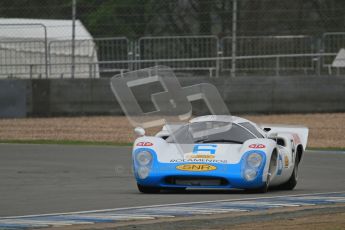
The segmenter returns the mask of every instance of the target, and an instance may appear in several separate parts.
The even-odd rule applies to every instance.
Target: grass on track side
[[[122,143],[116,142],[96,141],[87,141],[69,140],[0,140],[0,143],[15,144],[40,144],[44,145],[48,144],[67,145],[90,145],[109,146],[131,146],[134,144],[132,143]]]

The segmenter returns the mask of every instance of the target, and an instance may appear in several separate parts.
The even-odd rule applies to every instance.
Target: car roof
[[[194,118],[190,120],[190,123],[203,122],[212,121],[227,122],[231,122],[235,124],[239,124],[247,122],[253,125],[258,132],[262,135],[264,136],[266,135],[264,131],[255,123],[248,120],[247,119],[235,116],[225,115],[208,115],[206,116],[202,116]]]
[[[248,122],[252,123],[252,122],[246,119],[240,117],[227,115],[207,115],[205,116],[201,116],[194,118],[190,120],[190,123],[200,122],[213,121],[226,122],[230,122],[238,124],[239,123]]]

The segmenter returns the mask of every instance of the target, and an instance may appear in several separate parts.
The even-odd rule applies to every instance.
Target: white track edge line
[[[61,213],[37,214],[32,215],[14,216],[4,217],[0,217],[0,220],[9,219],[21,218],[42,217],[51,216],[66,215],[81,214],[94,213],[107,212],[116,211],[146,208],[162,207],[169,206],[188,205],[195,204],[212,203],[221,202],[242,201],[252,200],[265,199],[281,198],[290,197],[306,196],[315,195],[337,194],[345,193],[345,191],[338,191],[336,192],[312,193],[304,194],[285,195],[277,196],[260,197],[250,198],[244,198],[232,199],[216,200],[208,201],[186,202],[179,203],[165,204],[153,205],[141,206],[129,207],[110,209],[109,209],[82,211],[67,212]]]

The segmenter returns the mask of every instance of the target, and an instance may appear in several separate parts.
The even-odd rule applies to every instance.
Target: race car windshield
[[[225,143],[235,143],[240,144],[250,139],[256,138],[256,136],[241,126],[237,124],[227,122],[211,121],[205,122],[197,122],[185,125],[176,130],[175,132],[166,139],[167,142],[172,143],[186,144],[199,143],[210,143],[214,142]]]

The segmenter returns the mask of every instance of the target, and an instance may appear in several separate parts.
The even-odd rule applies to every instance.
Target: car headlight
[[[136,156],[136,160],[138,164],[142,166],[146,166],[151,163],[152,159],[152,154],[150,152],[146,151],[143,151],[139,152]]]
[[[262,156],[260,154],[256,153],[253,153],[248,156],[247,161],[248,165],[253,168],[257,168],[261,165],[262,161]]]
[[[244,176],[247,181],[251,181],[255,179],[257,175],[257,171],[253,169],[249,168],[250,169],[245,169],[244,174]]]
[[[137,172],[140,179],[144,179],[148,177],[149,173],[149,171],[150,171],[148,167],[142,166],[144,167],[139,167]]]

